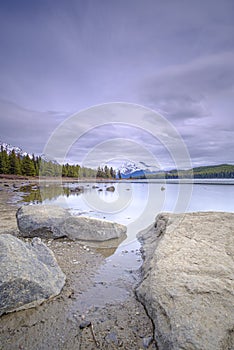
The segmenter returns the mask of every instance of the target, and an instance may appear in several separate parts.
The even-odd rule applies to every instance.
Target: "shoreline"
[[[61,268],[67,277],[67,281],[60,295],[35,308],[7,314],[0,317],[0,350],[20,349],[29,350],[35,349],[40,350],[52,350],[65,349],[73,350],[94,349],[95,345],[89,328],[80,330],[79,325],[85,321],[91,321],[94,331],[102,349],[112,349],[119,346],[124,349],[137,349],[143,348],[143,343],[147,337],[153,337],[153,326],[142,304],[136,299],[135,290],[141,278],[139,268],[122,271],[118,264],[111,261],[111,257],[107,260],[91,246],[88,250],[79,242],[69,241],[65,239],[53,240],[42,240],[52,250]],[[37,182],[33,179],[0,179],[0,211],[3,224],[0,229],[0,233],[9,233],[17,236],[18,231],[15,214],[19,205],[17,201],[20,197],[20,192],[14,192],[16,187]],[[121,252],[118,258],[127,262],[131,255],[137,254],[132,252],[125,253]],[[155,344],[151,343],[147,349],[155,349]],[[109,300],[106,296],[110,295]],[[137,255],[133,258],[137,259]]]
[[[160,179],[140,179],[128,178],[116,179],[94,178],[82,178],[62,177],[41,177],[37,176],[33,177],[27,176],[16,175],[0,174],[0,182],[2,181],[17,182],[26,181],[30,183],[34,183],[33,182],[41,184],[48,183],[62,183],[60,184],[67,183],[147,183],[170,184],[177,184],[184,185],[182,184],[199,185],[234,185],[234,178],[189,178],[167,179],[164,178]]]

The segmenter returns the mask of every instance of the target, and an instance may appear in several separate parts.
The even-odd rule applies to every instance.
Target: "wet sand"
[[[60,295],[36,308],[26,310],[4,315],[0,319],[0,349],[7,350],[22,349],[27,350],[96,349],[99,344],[99,349],[146,349],[147,338],[153,335],[153,326],[142,305],[136,299],[134,290],[141,278],[139,268],[140,262],[138,249],[127,252],[119,252],[119,259],[126,260],[126,269],[122,270],[110,257],[107,261],[104,257],[105,253],[101,254],[91,247],[85,250],[83,244],[62,239],[63,240],[43,240],[54,253],[61,268],[67,276],[67,281]],[[30,180],[10,180],[0,179],[0,216],[1,220],[0,233],[9,233],[17,236],[18,232],[15,214],[20,204],[16,202],[20,199],[21,194],[17,189],[22,185],[28,184]],[[91,322],[96,340],[98,344],[96,344],[91,331],[91,326],[80,330],[80,326],[85,321]],[[132,270],[128,265],[131,258],[134,262]],[[156,349],[153,341],[147,348]],[[31,180],[35,184],[35,179]]]

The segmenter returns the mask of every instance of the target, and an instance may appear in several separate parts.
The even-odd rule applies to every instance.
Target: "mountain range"
[[[27,152],[24,152],[20,147],[14,146],[13,146],[10,144],[0,141],[0,147],[8,153],[6,154],[9,154],[14,150],[17,155],[23,156],[27,155]]]
[[[117,176],[124,179],[135,178],[154,178],[158,179],[163,178],[185,178],[189,177],[200,178],[234,178],[234,165],[226,164],[215,165],[205,166],[196,167],[188,170],[181,169],[161,170],[155,166],[149,165],[142,161],[136,162],[129,161],[122,164],[122,165],[115,169]],[[1,149],[5,150],[9,154],[14,150],[16,154],[20,155],[22,158],[28,154],[32,160],[32,155],[24,151],[19,147],[0,141],[0,145]],[[42,153],[41,158],[46,162],[51,161]],[[51,162],[58,165],[56,161]]]

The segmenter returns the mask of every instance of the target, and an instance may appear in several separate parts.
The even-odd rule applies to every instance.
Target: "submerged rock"
[[[114,192],[115,191],[115,187],[114,186],[110,186],[106,188],[106,191]]]
[[[39,238],[34,238],[31,244],[23,242],[14,236],[7,234],[2,234],[0,237],[0,260],[1,264],[0,275],[0,316],[5,313],[31,308],[36,306],[60,293],[65,283],[65,276],[58,265],[52,251],[43,244]]]
[[[83,193],[85,189],[84,190],[84,186],[77,186],[79,187],[71,188],[70,191],[72,193]]]
[[[138,235],[143,244],[143,255],[144,259],[143,270],[143,280],[137,290],[137,296],[145,306],[154,323],[155,329],[155,339],[159,350],[169,349],[174,350],[185,349],[194,350],[203,349],[221,350],[234,349],[234,272],[234,236],[233,232],[234,222],[234,213],[208,212],[206,213],[170,214],[161,214],[156,218],[157,223]]]
[[[66,237],[72,240],[93,241],[103,241],[125,237],[127,229],[126,226],[110,221],[87,217],[81,216],[73,216],[66,210],[57,206],[37,205],[30,206],[22,206],[17,212],[17,221],[21,236],[26,237],[34,237],[36,236],[44,238],[57,238]]]

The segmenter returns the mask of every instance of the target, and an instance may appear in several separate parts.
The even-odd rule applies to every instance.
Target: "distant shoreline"
[[[124,183],[124,182],[131,183],[147,183],[170,184],[179,184],[184,185],[182,184],[203,185],[201,184],[208,185],[234,185],[234,178],[207,178],[203,179],[199,178],[188,178],[166,179],[133,179],[128,178],[118,179],[96,178],[84,178],[62,177],[47,177],[31,176],[27,176],[8,174],[0,174],[0,179],[8,181],[22,181],[39,182],[43,183],[44,182],[48,182],[55,183],[59,182],[66,183],[64,182],[77,183],[117,183],[115,182]]]

